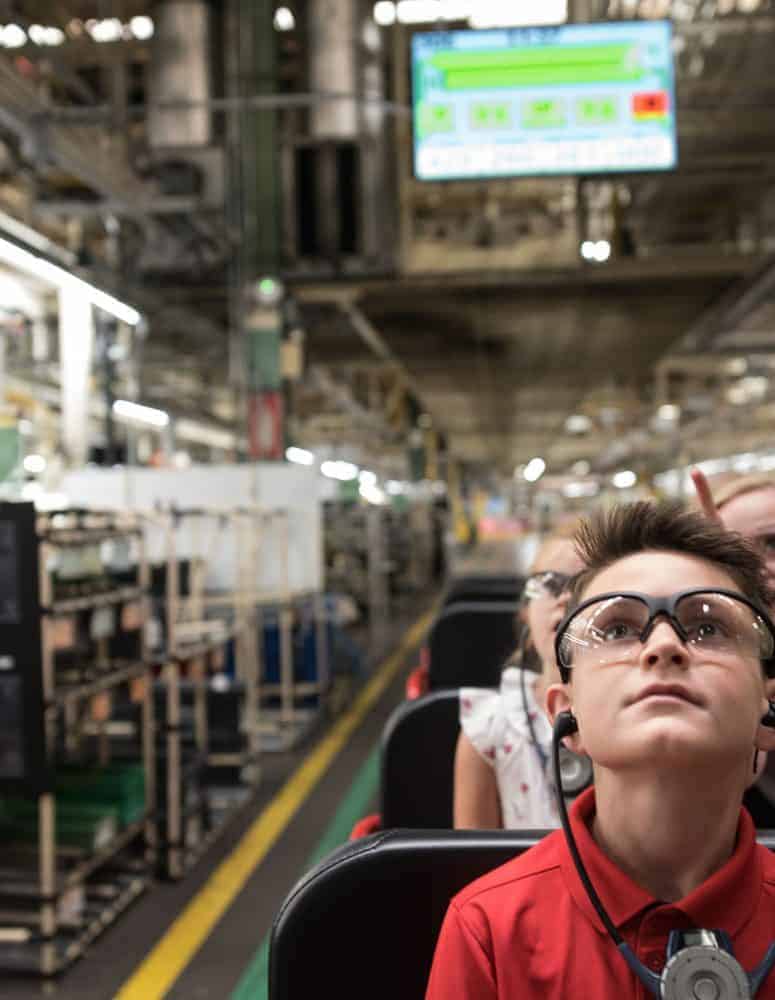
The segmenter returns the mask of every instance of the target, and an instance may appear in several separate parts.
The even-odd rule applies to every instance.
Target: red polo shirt
[[[470,884],[451,901],[439,938],[425,1000],[599,1000],[651,999],[651,995],[630,970],[606,932],[579,879],[561,831],[554,832],[529,851]],[[618,869],[597,845],[588,829],[595,811],[594,788],[579,796],[571,811],[572,828],[590,877],[610,917],[641,962],[658,973],[664,965],[668,935],[671,929],[724,929],[730,934],[737,959],[749,973],[759,964],[775,935],[775,855],[756,843],[754,826],[746,810],[741,810],[735,852],[728,862],[702,885],[678,903],[662,904]],[[775,969],[758,992],[756,1000],[775,1000]]]

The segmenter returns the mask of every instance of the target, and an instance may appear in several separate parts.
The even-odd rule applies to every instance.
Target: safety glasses
[[[526,602],[535,599],[549,596],[557,597],[572,586],[573,577],[557,571],[544,571],[528,575],[523,589],[522,600]]]
[[[715,658],[748,657],[762,660],[769,675],[772,664],[768,663],[775,652],[775,628],[765,611],[737,592],[720,589],[690,589],[663,598],[635,592],[608,593],[589,598],[568,613],[559,627],[555,642],[556,659],[564,682],[568,682],[570,669],[636,658],[641,645],[646,642],[660,616],[666,619],[684,644]]]

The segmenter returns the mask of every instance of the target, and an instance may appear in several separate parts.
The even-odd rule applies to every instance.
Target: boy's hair
[[[767,585],[764,564],[758,552],[743,536],[725,529],[698,512],[688,510],[679,502],[640,502],[617,505],[606,511],[599,511],[581,525],[576,536],[576,546],[585,567],[576,578],[570,607],[576,604],[589,582],[606,567],[624,557],[646,551],[677,552],[701,558],[716,565],[728,574],[746,597],[764,609],[771,603],[774,595]]]

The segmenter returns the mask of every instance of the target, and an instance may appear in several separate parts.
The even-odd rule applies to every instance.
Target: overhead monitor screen
[[[677,149],[671,27],[665,20],[572,25],[548,28],[417,33],[412,40],[414,175],[423,181],[556,174],[590,174],[669,170],[677,165]]]

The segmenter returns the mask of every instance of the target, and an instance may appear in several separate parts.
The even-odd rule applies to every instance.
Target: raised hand
[[[714,501],[708,481],[704,473],[698,468],[694,468],[690,470],[690,474],[697,496],[700,507],[705,516],[716,523],[721,524],[721,517]]]

